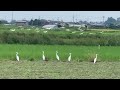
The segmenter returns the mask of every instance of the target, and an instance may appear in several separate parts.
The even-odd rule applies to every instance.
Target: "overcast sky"
[[[105,20],[104,18],[105,21],[108,17],[112,17],[116,19],[119,17],[120,17],[120,11],[13,11],[13,19],[18,20],[24,19],[29,20],[32,18],[35,19],[40,17],[40,19],[55,20],[59,20],[57,19],[61,20],[66,21],[71,21],[73,20],[73,16],[74,14],[74,18],[75,22],[77,19],[77,21],[81,20],[94,21],[103,21],[103,16],[105,16]],[[12,11],[0,11],[0,19],[4,19],[10,21],[11,21],[12,17]]]

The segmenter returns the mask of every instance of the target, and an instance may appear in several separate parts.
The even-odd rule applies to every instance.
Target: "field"
[[[74,29],[68,29],[71,31],[67,29],[55,30],[43,30],[42,28],[38,27],[28,27],[22,28],[24,27],[6,26],[0,26],[0,78],[9,79],[62,79],[113,79],[120,78],[120,45],[120,30],[106,29],[91,29],[87,31],[81,31]],[[46,56],[48,60],[47,62],[42,60],[42,51],[46,52],[45,53],[45,58]],[[93,64],[93,59],[95,58],[95,54],[98,54],[98,56],[96,64]],[[16,52],[18,52],[19,53],[20,61],[16,61]],[[55,55],[57,50],[60,58],[60,61],[57,60]],[[72,53],[72,57],[70,62],[68,62],[69,53]],[[47,31],[47,33],[43,32]]]
[[[45,56],[49,59],[48,60],[56,61],[56,57],[55,55],[57,50],[58,52],[58,54],[62,62],[63,61],[67,61],[69,54],[70,53],[72,53],[72,60],[75,61],[90,61],[94,59],[95,58],[95,54],[98,54],[98,61],[120,61],[120,54],[119,56],[120,50],[120,46],[100,46],[100,49],[99,46],[83,46],[67,45],[27,45],[11,44],[0,44],[0,60],[15,60],[15,56],[16,52],[18,52],[20,57],[20,60],[31,60],[35,61],[34,60],[38,61],[42,60],[42,52],[43,50],[45,52]]]
[[[29,61],[25,61],[26,60],[22,61],[18,61],[20,62],[14,61],[0,61],[0,78],[3,79],[119,79],[120,77],[120,62],[99,62],[95,64],[94,64],[91,62],[73,62],[75,61],[67,62],[49,61],[50,62],[38,61],[33,61],[35,62]]]
[[[65,46],[57,45],[44,45],[46,46],[40,45],[13,45],[4,44],[0,45],[1,52],[0,53],[0,78],[5,79],[111,79],[120,78],[120,61],[119,63],[120,58],[119,54],[120,50],[120,47],[108,46],[105,47],[105,46],[100,47],[100,48],[96,46],[73,46],[63,45]],[[48,59],[48,61],[47,62],[42,60],[42,53],[43,49],[45,51],[45,55]],[[17,50],[19,52],[20,60],[19,62],[15,60],[15,56]],[[96,64],[93,64],[93,62],[91,62],[95,57],[96,52],[98,54],[98,58]],[[60,61],[56,60],[55,53],[56,49],[59,53],[60,59]],[[70,51],[72,54],[72,58],[71,62],[68,62],[67,57],[68,59],[69,53]]]

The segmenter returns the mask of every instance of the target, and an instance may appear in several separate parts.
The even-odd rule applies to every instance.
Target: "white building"
[[[79,25],[75,24],[69,24],[69,27],[74,27],[72,26],[80,28],[78,27],[84,27],[86,25],[84,24]]]
[[[50,30],[51,29],[57,29],[58,28],[57,25],[45,25],[41,28],[48,29]]]

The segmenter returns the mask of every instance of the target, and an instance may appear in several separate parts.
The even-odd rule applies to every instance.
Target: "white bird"
[[[11,31],[15,31],[15,29],[10,29]]]
[[[47,33],[47,31],[42,31],[45,33]]]
[[[76,33],[76,31],[71,32],[74,33]]]
[[[91,34],[95,34],[93,33],[88,33]]]
[[[43,52],[43,56],[42,57],[44,61],[45,59],[44,50]]]
[[[80,33],[81,36],[83,33]]]
[[[57,60],[61,60],[60,59],[58,55],[58,51],[56,51],[56,56]]]
[[[66,31],[71,31],[68,29],[66,29]]]
[[[100,49],[100,45],[98,45],[98,49]]]
[[[69,52],[70,56],[68,57],[68,61],[71,61],[71,52],[70,54]]]
[[[40,31],[35,31],[38,32]]]
[[[97,59],[97,53],[96,56],[94,59],[94,65],[96,63]]]
[[[99,32],[102,33],[103,33],[103,31]]]
[[[18,51],[17,53],[16,51],[16,60],[19,61]]]
[[[30,30],[32,29],[28,29],[26,30]]]

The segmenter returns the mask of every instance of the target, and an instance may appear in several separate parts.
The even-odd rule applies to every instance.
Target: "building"
[[[93,23],[89,25],[91,28],[97,28],[95,29],[100,28],[105,28],[105,27],[104,23]]]
[[[48,29],[50,30],[51,29],[57,29],[59,27],[56,25],[45,25],[41,28]]]
[[[16,25],[21,26],[28,26],[28,21],[26,20],[18,20],[20,21],[16,21]]]
[[[69,27],[79,27],[77,28],[81,27],[84,27],[86,25],[84,24],[69,24]]]

